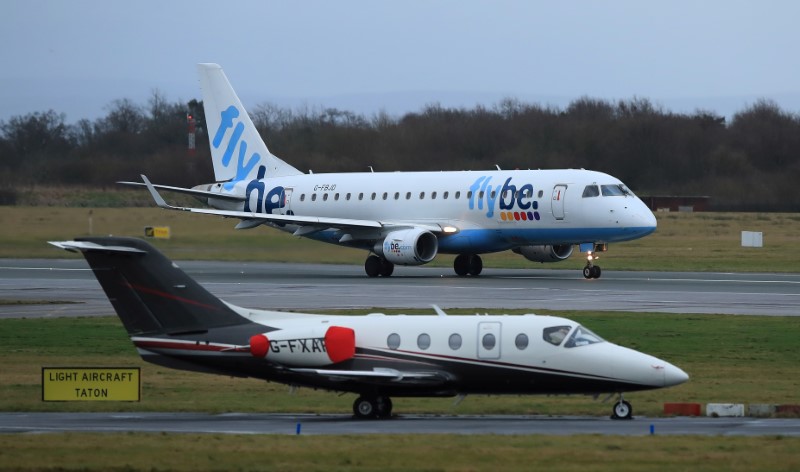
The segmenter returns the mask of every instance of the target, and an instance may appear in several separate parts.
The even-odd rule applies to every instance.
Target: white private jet
[[[608,243],[638,239],[656,230],[654,213],[619,180],[604,173],[580,169],[549,170],[333,173],[305,174],[270,153],[219,65],[198,64],[199,73],[216,183],[200,185],[190,189],[151,184],[144,175],[142,182],[119,182],[130,185],[147,185],[159,207],[238,218],[237,229],[252,228],[264,224],[300,236],[334,244],[364,249],[370,252],[364,266],[369,277],[391,276],[395,264],[413,266],[429,263],[440,253],[455,254],[454,268],[457,275],[479,275],[483,265],[480,254],[511,250],[534,262],[558,262],[569,258],[575,245],[588,254],[583,276],[595,279],[602,274],[594,253],[607,250]],[[170,207],[158,193],[157,188],[195,196],[212,208]]]
[[[87,237],[50,244],[84,255],[144,361],[171,368],[241,377],[252,377],[286,384],[359,394],[352,408],[357,418],[390,418],[393,397],[442,397],[475,394],[619,394],[619,400],[614,404],[612,418],[631,418],[632,406],[622,398],[623,392],[656,389],[685,383],[689,376],[679,368],[661,359],[610,343],[570,319],[550,316],[448,316],[437,307],[438,316],[386,316],[378,313],[361,316],[336,316],[289,313],[241,308],[214,297],[147,242],[138,239],[113,237]]]

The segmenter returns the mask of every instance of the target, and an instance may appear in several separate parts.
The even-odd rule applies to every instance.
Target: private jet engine
[[[520,254],[530,261],[543,263],[550,262],[557,262],[565,260],[573,253],[573,245],[565,244],[567,245],[538,245],[524,246],[513,248],[514,253]]]
[[[382,243],[375,244],[374,252],[382,256],[389,262],[393,264],[411,266],[426,264],[435,258],[438,251],[438,239],[434,234],[427,230],[416,228],[412,228],[390,232],[385,238]]]
[[[265,358],[276,363],[288,366],[305,367],[320,367],[338,363],[353,358],[355,353],[355,335],[353,329],[339,326],[329,326],[325,331],[321,328],[311,329],[297,329],[281,330],[255,335],[250,338],[249,351],[254,357]]]

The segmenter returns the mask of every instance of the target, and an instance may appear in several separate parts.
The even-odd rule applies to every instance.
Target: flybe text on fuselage
[[[539,221],[541,217],[539,211],[540,204],[538,198],[543,194],[540,190],[536,196],[534,189],[534,185],[530,183],[517,184],[513,177],[507,177],[498,184],[493,186],[493,176],[487,175],[481,175],[475,179],[472,184],[461,186],[466,197],[459,205],[465,205],[469,211],[484,215],[488,219],[495,219],[499,217],[503,220],[514,221]],[[274,186],[267,192],[268,183],[271,179],[253,179],[246,184],[245,195],[244,211],[258,213],[273,214],[275,210],[285,208],[287,202],[285,198],[285,185]],[[313,185],[313,192],[335,191],[337,184],[326,184],[325,186]],[[338,188],[347,188],[340,184]]]

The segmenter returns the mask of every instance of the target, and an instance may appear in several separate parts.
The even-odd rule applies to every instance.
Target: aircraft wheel
[[[378,414],[378,403],[376,399],[371,397],[363,397],[363,396],[356,399],[353,405],[353,411],[356,418],[361,419],[368,419],[375,418]]]
[[[465,254],[459,254],[454,261],[454,267],[455,273],[459,276],[466,276],[469,272],[470,264],[469,255]]]
[[[613,410],[612,414],[611,419],[620,420],[628,420],[632,419],[632,407],[630,403],[624,400],[620,400],[613,406]]]
[[[482,271],[483,266],[481,257],[478,255],[471,255],[469,258],[469,275],[474,276],[478,276]]]
[[[593,278],[592,277],[592,267],[588,266],[587,266],[583,268],[583,274],[584,278],[589,279]]]
[[[381,262],[381,258],[375,255],[370,255],[365,262],[365,270],[366,274],[370,277],[376,277],[380,275],[382,266]]]
[[[601,270],[600,266],[596,266],[596,265],[591,268],[591,277],[596,279],[600,277],[601,275]]]
[[[392,410],[393,406],[391,399],[388,397],[378,397],[377,402],[377,418],[390,418],[392,414]]]
[[[381,265],[380,270],[380,276],[387,277],[391,276],[393,272],[394,268],[394,264],[390,262],[383,258],[381,258],[380,261]]]

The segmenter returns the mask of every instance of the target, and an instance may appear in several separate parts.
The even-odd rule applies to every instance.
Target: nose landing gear
[[[583,276],[587,279],[595,279],[601,277],[601,270],[600,266],[594,265],[594,261],[600,258],[594,255],[592,251],[588,251],[587,263],[583,270]]]
[[[619,399],[614,405],[612,411],[611,419],[616,420],[629,420],[633,418],[632,413],[633,412],[631,404],[625,400],[621,393]]]

